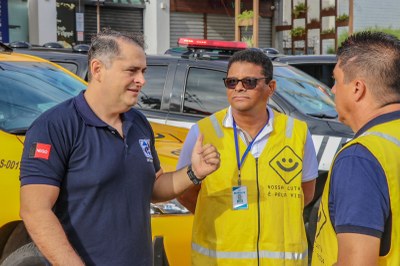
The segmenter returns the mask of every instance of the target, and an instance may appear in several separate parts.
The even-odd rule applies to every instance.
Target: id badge
[[[233,206],[233,210],[239,210],[248,209],[247,191],[247,187],[245,186],[236,186],[232,188],[232,194]]]

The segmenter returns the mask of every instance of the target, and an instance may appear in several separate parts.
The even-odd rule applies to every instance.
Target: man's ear
[[[275,91],[276,87],[276,80],[271,80],[267,85],[269,88],[269,96],[272,96]]]
[[[355,102],[358,102],[363,99],[366,93],[367,88],[364,80],[354,80],[353,93],[354,98]]]
[[[92,79],[93,79],[99,82],[101,81],[101,72],[103,67],[104,69],[104,65],[100,60],[96,59],[93,59],[90,63],[90,67]]]

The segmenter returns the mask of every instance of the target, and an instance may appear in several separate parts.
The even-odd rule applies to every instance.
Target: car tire
[[[48,266],[50,265],[32,241],[16,250],[12,253],[2,262],[0,266]]]

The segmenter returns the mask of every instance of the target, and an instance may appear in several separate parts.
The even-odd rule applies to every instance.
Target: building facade
[[[120,31],[143,32],[146,38],[147,54],[161,54],[169,48],[177,46],[178,37],[185,37],[205,39],[235,40],[235,0],[204,0],[200,1],[186,0],[0,0],[0,38],[2,42],[27,41],[33,44],[43,45],[44,43],[58,41],[67,46],[79,43],[89,43],[92,36],[100,29],[106,27]],[[400,21],[398,17],[400,6],[397,0],[387,0],[378,8],[374,0],[259,0],[259,24],[258,47],[274,47],[285,53],[312,53],[317,54],[329,52],[337,47],[339,36],[351,28],[353,32],[374,27],[400,29]],[[252,38],[252,26],[240,27],[241,40],[248,41]],[[240,0],[240,11],[252,10],[254,0]],[[294,17],[294,10],[301,4],[306,5],[306,11]],[[352,15],[352,19],[344,23],[338,23],[338,17],[344,15]],[[302,27],[305,34],[297,36],[293,34]]]

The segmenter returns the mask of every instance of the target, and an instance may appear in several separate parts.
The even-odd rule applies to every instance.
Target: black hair
[[[267,55],[262,51],[258,49],[254,48],[250,48],[234,53],[233,55],[229,60],[228,67],[228,71],[233,63],[238,62],[246,62],[254,64],[262,67],[262,74],[267,78],[266,83],[271,80],[272,80],[273,74],[273,66],[271,61]]]
[[[118,44],[118,40],[121,40],[132,43],[136,45],[144,50],[145,46],[144,37],[142,33],[131,33],[119,32],[106,28],[91,38],[91,44],[88,53],[88,66],[89,64],[88,78],[89,82],[91,80],[91,76],[90,63],[94,58],[101,59],[106,66],[110,66],[114,58],[120,54],[120,49]]]
[[[368,82],[376,99],[384,104],[391,101],[395,102],[400,100],[400,81],[399,77],[400,71],[400,43],[399,39],[392,35],[381,32],[364,31],[351,35],[342,43],[337,52],[337,56],[339,63],[339,67],[343,70],[345,84],[357,78],[362,78]]]

